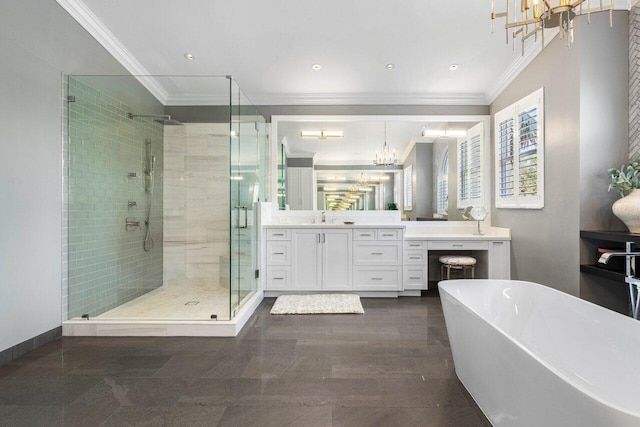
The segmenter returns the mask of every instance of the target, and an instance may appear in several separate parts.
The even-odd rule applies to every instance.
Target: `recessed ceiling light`
[[[189,53],[185,53],[184,56],[186,59],[190,60],[194,60],[194,56],[193,55]]]
[[[459,67],[459,65],[457,64],[453,64],[449,66],[449,70],[454,71],[456,71]]]
[[[315,70],[320,70],[322,68],[320,64],[316,63],[312,65],[312,69]]]
[[[395,65],[391,63],[390,63],[386,65],[386,69],[389,71],[393,70],[395,67]]]

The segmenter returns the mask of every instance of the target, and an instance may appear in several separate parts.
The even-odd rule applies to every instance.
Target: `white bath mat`
[[[350,294],[315,294],[313,295],[283,295],[278,297],[269,314],[365,314],[358,295]]]

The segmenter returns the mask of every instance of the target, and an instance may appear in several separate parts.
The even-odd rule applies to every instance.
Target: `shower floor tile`
[[[185,285],[174,285],[169,287],[161,287],[100,315],[94,318],[104,320],[209,320],[212,314],[216,314],[219,320],[228,320],[230,311],[229,296],[229,289],[221,286]],[[234,307],[238,300],[238,296],[234,292],[233,299]]]

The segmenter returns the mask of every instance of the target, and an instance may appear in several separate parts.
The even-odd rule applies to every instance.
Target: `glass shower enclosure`
[[[81,318],[112,320],[230,320],[242,305],[257,289],[256,269],[257,255],[255,203],[267,200],[262,178],[266,176],[268,145],[265,121],[231,77],[205,76],[68,76],[65,87],[67,125],[65,143],[65,272],[64,301],[68,319]]]

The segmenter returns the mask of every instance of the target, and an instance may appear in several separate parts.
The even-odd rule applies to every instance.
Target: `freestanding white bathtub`
[[[556,290],[535,283],[503,280],[453,280],[438,283],[457,376],[494,426],[640,426],[640,322]]]

